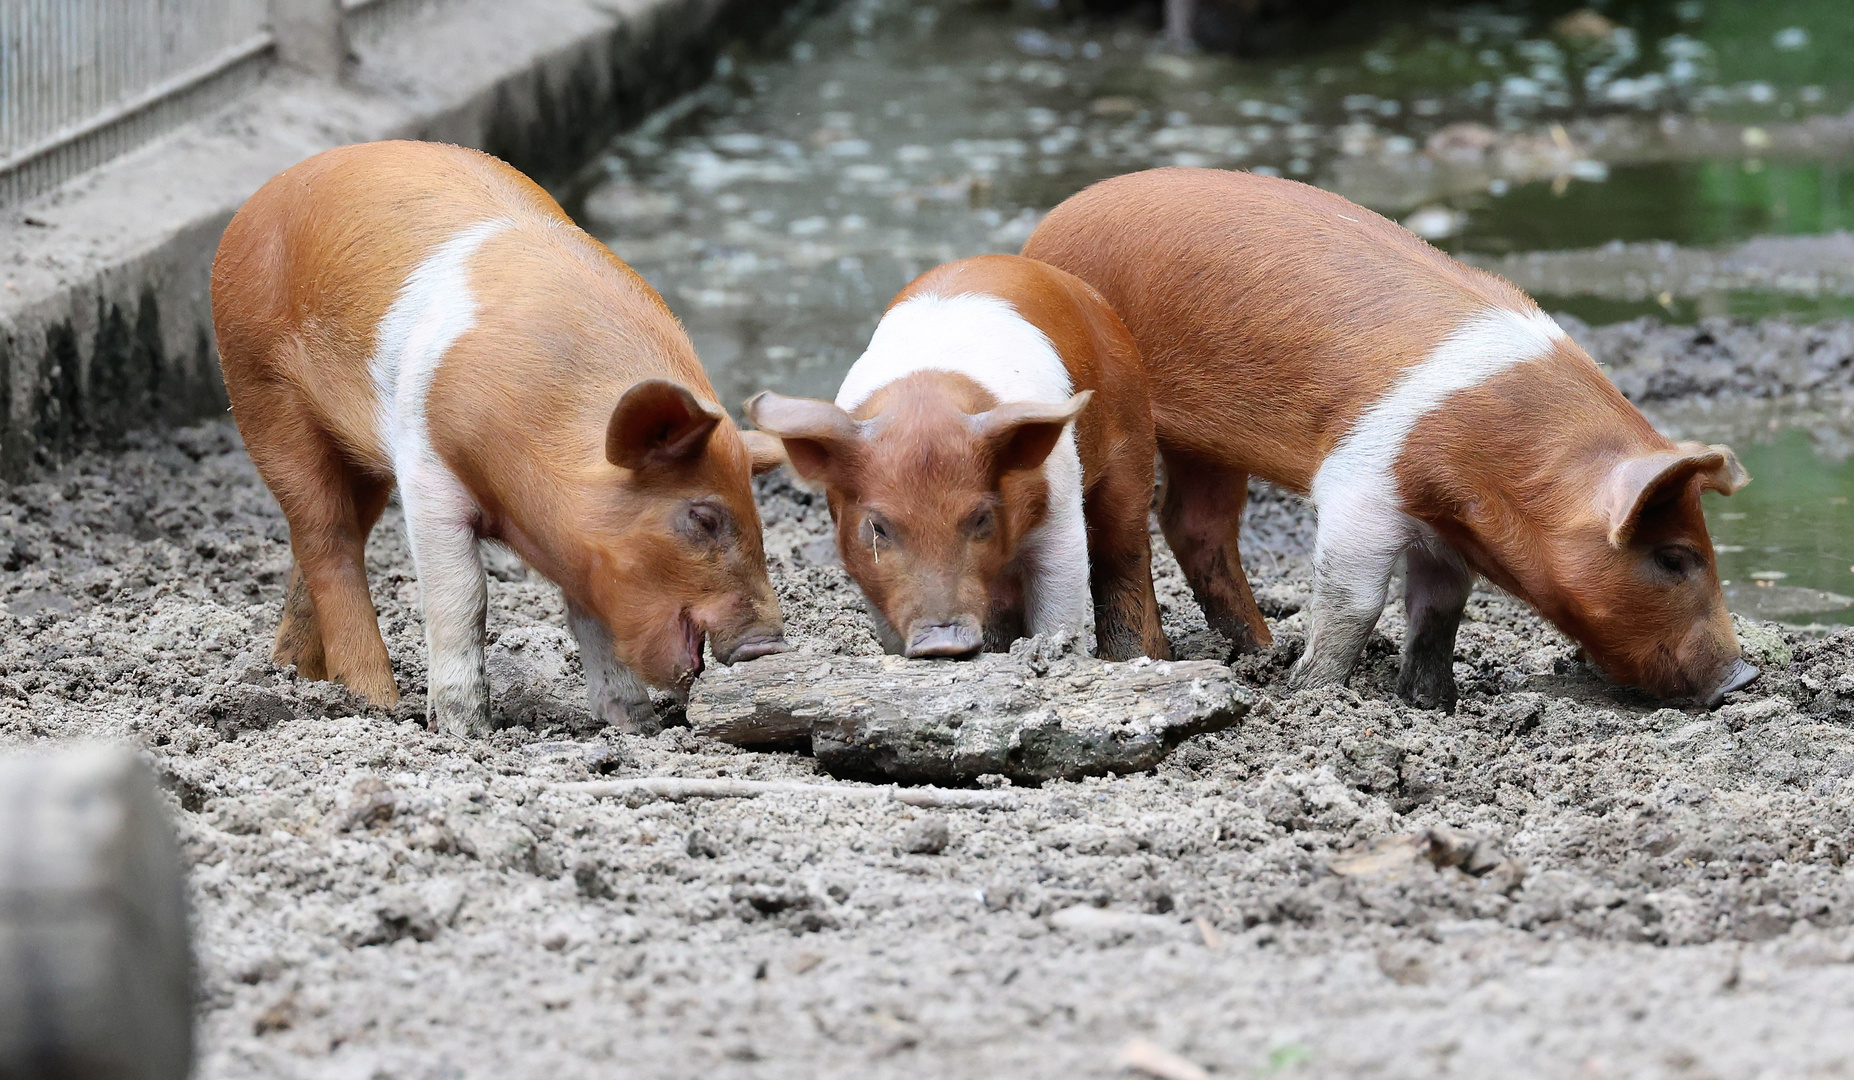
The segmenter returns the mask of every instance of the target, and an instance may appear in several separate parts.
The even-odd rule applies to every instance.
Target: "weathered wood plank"
[[[699,733],[741,746],[809,744],[821,765],[835,775],[960,785],[992,773],[1022,783],[1149,770],[1185,737],[1234,725],[1252,707],[1256,696],[1223,665],[1209,661],[1107,663],[1079,656],[1048,657],[1029,647],[1009,654],[986,654],[969,661],[912,661],[897,657],[851,657],[793,653],[709,671],[696,683],[687,706],[690,723]]]

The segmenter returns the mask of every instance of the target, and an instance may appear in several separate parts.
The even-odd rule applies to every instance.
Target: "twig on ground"
[[[746,798],[783,794],[824,796],[864,801],[890,800],[914,807],[991,809],[1017,806],[1016,793],[999,790],[958,790],[930,787],[863,786],[776,781],[666,777],[642,777],[561,784],[556,790],[582,793],[597,797],[622,797],[635,794],[668,800]]]
[[[1209,1080],[1209,1073],[1198,1065],[1143,1038],[1135,1038],[1124,1045],[1116,1056],[1115,1063],[1124,1069],[1136,1071],[1161,1080]]]

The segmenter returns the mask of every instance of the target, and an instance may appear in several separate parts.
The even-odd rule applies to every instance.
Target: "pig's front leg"
[[[428,728],[471,739],[487,736],[492,728],[484,654],[486,609],[486,579],[474,526],[475,508],[459,481],[439,469],[408,472],[400,481],[406,527],[421,591],[428,652]]]
[[[644,723],[655,718],[646,685],[632,670],[617,659],[609,629],[595,615],[569,601],[567,606],[568,624],[578,643],[587,685],[590,710],[595,718],[624,732],[637,733]]]
[[[1031,635],[1071,632],[1080,637],[1087,652],[1093,654],[1094,615],[1086,523],[1080,497],[1071,500],[1052,500],[1049,519],[1025,537],[1020,554],[1024,567],[1025,630]]]
[[[1321,505],[1314,557],[1314,585],[1306,649],[1289,674],[1289,687],[1296,689],[1344,684],[1381,614],[1394,562],[1413,537],[1407,517],[1355,507]]]
[[[1456,634],[1472,587],[1473,575],[1458,551],[1431,533],[1410,546],[1407,553],[1406,588],[1407,627],[1398,691],[1401,698],[1419,707],[1453,712],[1458,695],[1452,666]]]

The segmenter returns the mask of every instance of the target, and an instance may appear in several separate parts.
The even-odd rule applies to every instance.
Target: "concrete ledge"
[[[307,156],[336,145],[387,138],[435,139],[487,149],[546,183],[563,179],[616,131],[707,78],[723,48],[771,33],[803,0],[436,0],[355,43],[356,61],[339,85],[275,66],[244,99],[0,217],[0,480],[16,480],[75,448],[108,443],[130,428],[186,421],[226,406],[212,341],[208,290],[211,259],[223,228],[246,197],[272,175]]]

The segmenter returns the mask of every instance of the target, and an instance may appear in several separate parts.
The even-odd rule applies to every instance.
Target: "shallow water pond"
[[[725,60],[713,84],[615,143],[568,200],[569,208],[658,288],[685,323],[729,406],[764,388],[829,397],[891,296],[918,272],[952,258],[1019,247],[1043,212],[1090,181],[1165,163],[1250,168],[1318,182],[1407,221],[1427,207],[1439,241],[1457,250],[1495,252],[1594,247],[1618,239],[1721,245],[1756,235],[1828,231],[1854,225],[1854,167],[1838,161],[1727,157],[1610,166],[1588,159],[1563,128],[1584,121],[1655,127],[1664,116],[1778,127],[1854,105],[1854,26],[1839,0],[1609,4],[1608,20],[1562,21],[1567,5],[1456,8],[1353,27],[1355,42],[1314,55],[1262,61],[1167,52],[1155,27],[1134,19],[1071,20],[1030,5],[852,0],[809,22],[778,55]],[[1854,486],[1847,460],[1800,450],[1786,436],[1740,447],[1759,482],[1716,513],[1724,573],[1761,603],[1794,587],[1854,593],[1847,498]],[[1676,320],[1703,314],[1843,313],[1854,301],[1759,294],[1644,304],[1587,297],[1541,299],[1596,324],[1649,313]],[[1451,164],[1450,138],[1481,155],[1463,169]]]
[[[1732,607],[1744,614],[1790,622],[1854,622],[1854,504],[1854,444],[1849,432],[1832,429],[1812,431],[1791,426],[1750,441],[1739,440],[1734,448],[1754,482],[1731,497],[1706,496],[1706,510],[1717,553],[1719,572]]]

